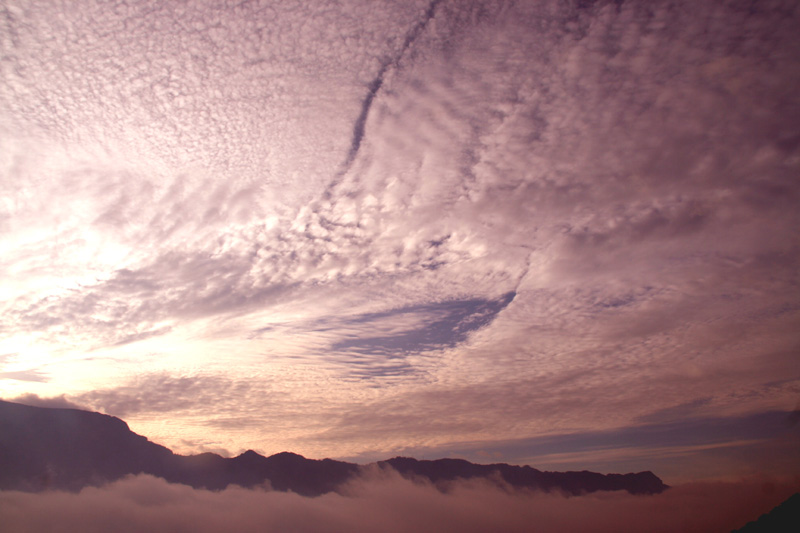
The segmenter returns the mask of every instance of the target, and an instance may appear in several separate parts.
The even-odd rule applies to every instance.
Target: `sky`
[[[293,452],[365,463],[398,455],[531,465],[544,470],[653,471],[668,483],[800,472],[800,38],[800,10],[794,1],[407,1],[77,2],[0,0],[0,398],[37,405],[74,406],[118,416],[138,433],[179,453]]]

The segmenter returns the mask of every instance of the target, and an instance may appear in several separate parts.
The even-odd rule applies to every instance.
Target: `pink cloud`
[[[31,406],[38,407],[54,408],[73,409],[87,410],[87,407],[81,405],[68,400],[65,394],[51,397],[42,397],[34,393],[26,393],[24,394],[8,400],[18,403]]]
[[[367,476],[351,483],[340,493],[332,493],[316,498],[307,498],[291,493],[232,488],[219,492],[197,490],[148,476],[131,477],[102,488],[88,488],[78,494],[55,492],[36,495],[18,492],[0,492],[0,514],[8,531],[80,531],[88,533],[110,531],[194,531],[200,533],[220,531],[260,532],[281,531],[309,532],[328,531],[434,532],[443,531],[479,532],[488,531],[523,532],[589,531],[594,532],[616,531],[691,532],[725,531],[741,526],[772,508],[800,488],[800,479],[779,481],[765,478],[754,478],[734,483],[697,483],[678,486],[658,496],[634,496],[624,493],[610,493],[573,497],[551,494],[505,491],[481,482],[456,484],[445,495],[430,485],[414,483],[387,472],[376,470]]]

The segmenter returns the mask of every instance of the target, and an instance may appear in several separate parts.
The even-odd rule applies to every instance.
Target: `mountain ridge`
[[[363,473],[372,465],[385,469],[390,468],[406,478],[427,481],[445,491],[447,483],[462,479],[484,479],[518,489],[557,491],[573,494],[611,490],[625,490],[633,494],[657,494],[669,488],[652,472],[620,474],[603,474],[592,472],[546,472],[531,467],[498,463],[487,465],[477,464],[461,459],[420,460],[408,457],[396,457],[365,466],[331,459],[310,459],[288,451],[265,457],[250,449],[231,459],[212,453],[185,456],[180,455],[133,432],[124,421],[112,416],[77,409],[36,407],[0,400],[0,490],[19,490],[33,492],[55,489],[73,491],[114,481],[128,475],[147,474],[197,488],[220,490],[234,484],[247,488],[268,486],[274,490],[289,491],[308,496],[316,496],[337,490],[341,485]]]

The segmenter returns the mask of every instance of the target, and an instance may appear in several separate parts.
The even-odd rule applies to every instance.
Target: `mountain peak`
[[[265,457],[251,449],[249,449],[238,456],[236,457],[239,458],[244,458],[246,459],[251,458],[255,458],[257,457],[261,458]]]
[[[308,460],[303,456],[292,452],[284,451],[273,455],[268,458],[273,459],[296,460]]]

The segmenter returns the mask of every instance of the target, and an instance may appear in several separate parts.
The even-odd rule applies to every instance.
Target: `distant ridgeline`
[[[53,489],[76,491],[87,486],[97,486],[133,474],[148,474],[196,488],[219,490],[233,484],[247,488],[268,485],[274,490],[289,491],[308,496],[315,496],[336,490],[338,486],[363,472],[366,466],[328,459],[312,460],[287,452],[265,457],[250,450],[232,459],[209,453],[192,456],[181,456],[130,431],[126,423],[115,417],[87,411],[36,407],[0,401],[0,490],[39,491]],[[381,468],[392,468],[405,478],[431,482],[442,490],[453,480],[480,478],[518,488],[579,494],[598,491],[623,490],[633,494],[657,494],[669,488],[651,472],[605,475],[592,472],[543,472],[530,467],[502,464],[482,465],[456,459],[425,460],[397,457],[376,463]]]

